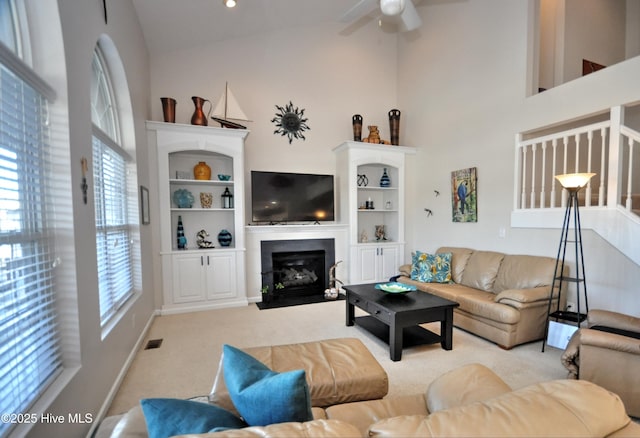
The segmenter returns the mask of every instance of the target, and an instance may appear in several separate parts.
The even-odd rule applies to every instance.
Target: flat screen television
[[[251,171],[252,222],[267,222],[271,223],[313,221],[334,221],[334,175],[309,174],[257,171]]]

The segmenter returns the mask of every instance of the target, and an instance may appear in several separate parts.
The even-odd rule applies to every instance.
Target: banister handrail
[[[516,146],[529,146],[534,144],[546,142],[565,137],[570,137],[587,132],[599,130],[603,128],[608,128],[611,123],[609,119],[601,122],[597,122],[592,124],[578,127],[563,131],[529,139],[520,141]]]

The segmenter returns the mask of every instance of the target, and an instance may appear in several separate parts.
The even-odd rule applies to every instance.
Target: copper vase
[[[176,100],[172,98],[168,97],[161,97],[163,112],[164,122],[171,123],[175,123],[175,114]]]
[[[212,104],[209,100],[196,96],[192,96],[192,100],[195,106],[195,110],[192,116],[191,120],[191,124],[194,125],[208,126],[208,122],[207,120],[212,110]],[[204,115],[203,107],[206,102],[210,103],[209,104],[209,110],[206,116]]]

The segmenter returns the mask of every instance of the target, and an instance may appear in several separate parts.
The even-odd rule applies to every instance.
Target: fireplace
[[[317,295],[323,295],[329,283],[329,269],[335,262],[335,246],[334,239],[305,239],[301,240],[277,240],[261,242],[261,261],[262,287],[268,287],[271,298]]]

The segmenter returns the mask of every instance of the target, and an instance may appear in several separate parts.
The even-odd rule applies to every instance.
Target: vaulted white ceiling
[[[230,9],[224,6],[222,0],[133,0],[149,50],[153,54],[176,50],[281,29],[291,29],[293,37],[297,27],[312,25],[328,21],[337,22],[343,13],[356,4],[359,0],[237,0],[238,6]]]

